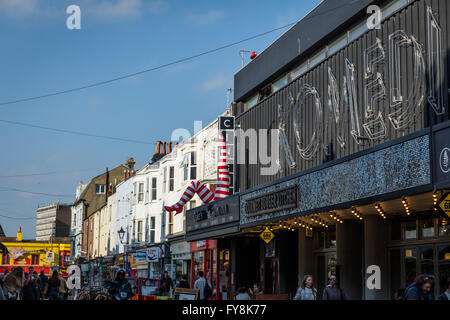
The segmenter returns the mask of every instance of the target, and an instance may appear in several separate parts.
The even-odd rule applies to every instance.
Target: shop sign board
[[[187,211],[186,216],[186,231],[191,232],[206,228],[230,223],[239,221],[239,196],[233,195],[220,200],[215,201]]]
[[[134,253],[132,257],[134,258],[132,259],[139,260],[146,260],[147,256],[146,252],[137,252],[135,253]]]
[[[433,157],[434,165],[434,183],[437,185],[438,189],[441,189],[450,187],[450,121],[448,121],[446,126],[444,123],[444,128],[436,130],[434,133],[433,145],[434,153]],[[438,125],[439,127],[442,125]]]
[[[298,190],[298,186],[294,185],[285,189],[280,190],[255,198],[246,201],[244,209],[247,216],[257,216],[266,214],[278,211],[297,208]]]
[[[46,252],[46,262],[54,262],[54,258],[55,256],[54,252]]]
[[[147,248],[146,255],[147,262],[158,262],[160,257],[160,248],[157,246],[153,247]]]
[[[439,204],[440,209],[450,218],[450,193],[446,193]]]
[[[273,232],[268,229],[270,228],[266,228],[260,235],[261,238],[267,243],[271,242],[275,236]]]

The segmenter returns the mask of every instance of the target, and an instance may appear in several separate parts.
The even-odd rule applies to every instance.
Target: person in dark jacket
[[[38,281],[41,292],[42,297],[44,298],[47,290],[48,282],[49,279],[48,278],[45,274],[43,270],[41,270],[40,274],[39,279]]]
[[[185,288],[189,289],[189,284],[187,280],[187,276],[185,275],[183,275],[181,281],[180,279],[178,287],[181,288]]]
[[[325,300],[346,300],[346,297],[343,291],[337,284],[337,278],[335,275],[331,275],[329,279],[329,285],[324,289],[322,299]]]
[[[161,292],[163,296],[166,296],[174,286],[173,283],[172,279],[169,276],[167,271],[164,271],[163,277],[161,280]]]
[[[441,300],[450,300],[450,279],[448,280],[447,280],[445,289],[446,289],[439,297],[438,299]]]
[[[434,277],[430,275],[422,274],[417,276],[414,282],[406,288],[405,293],[405,300],[434,300],[433,288],[434,286]]]
[[[38,300],[36,296],[35,290],[34,290],[30,276],[28,273],[25,273],[25,278],[24,285],[22,289],[22,299],[25,300]]]
[[[117,273],[115,281],[112,282],[110,288],[109,286],[108,292],[116,298],[114,299],[121,300],[128,300],[132,297],[134,296],[133,289],[130,283],[127,281],[124,270],[119,270]]]
[[[48,281],[48,288],[46,292],[46,294],[50,301],[51,300],[57,300],[60,286],[60,281],[58,271],[54,270],[52,274],[52,276]]]

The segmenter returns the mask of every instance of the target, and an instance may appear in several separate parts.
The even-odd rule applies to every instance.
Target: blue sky
[[[318,4],[319,0],[296,1],[199,1],[127,0],[103,1],[0,0],[0,103],[7,101],[73,88],[163,64],[249,37],[298,20]],[[226,88],[233,88],[233,76],[242,65],[238,50],[245,49],[260,52],[282,34],[283,30],[191,61],[103,86],[39,100],[0,106],[0,120],[9,120],[56,128],[151,142],[169,140],[172,131],[177,128],[193,129],[193,120],[201,120],[205,126],[224,111],[226,106]],[[21,192],[1,191],[10,188],[28,191],[60,195],[73,195],[78,181],[88,182],[92,177],[123,162],[129,157],[134,157],[138,168],[145,164],[154,153],[154,146],[72,135],[13,125],[0,122],[0,215],[20,217],[34,217],[37,207],[57,201],[70,202],[73,197],[35,195]],[[13,235],[21,225],[25,238],[35,238],[35,220],[14,220],[0,216],[0,222],[7,235]],[[79,5],[82,13],[81,30],[67,30],[66,25],[66,8],[71,4]],[[59,174],[8,178],[3,176],[53,172]]]

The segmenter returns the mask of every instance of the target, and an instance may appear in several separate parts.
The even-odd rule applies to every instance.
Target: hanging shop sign
[[[55,257],[55,253],[53,252],[46,252],[46,262],[54,262]]]
[[[433,128],[433,148],[434,152],[433,156],[434,168],[434,182],[438,189],[450,188],[450,121],[446,122],[438,125]]]
[[[219,120],[219,130],[234,130],[235,128],[235,117],[233,116],[220,116],[218,122]]]
[[[239,221],[239,195],[233,195],[210,203],[187,211],[186,216],[186,228],[187,232],[190,232],[206,228],[230,223]]]
[[[147,256],[146,252],[137,252],[132,255],[133,259],[138,260],[146,260]]]
[[[147,248],[145,253],[147,262],[157,262],[162,258],[167,258],[170,253],[167,246],[165,245],[156,245],[158,246],[154,246]]]
[[[450,193],[446,193],[439,204],[440,209],[450,218]]]
[[[298,189],[297,184],[293,186],[285,189],[280,190],[246,201],[244,208],[246,215],[250,217],[262,215],[278,211],[297,208],[298,193]]]
[[[273,232],[268,229],[270,228],[266,228],[260,235],[261,239],[265,241],[267,243],[271,242],[275,236]]]

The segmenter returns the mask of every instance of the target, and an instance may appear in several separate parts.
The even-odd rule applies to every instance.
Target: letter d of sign
[[[77,29],[81,29],[81,11],[79,6],[75,5],[71,5],[67,7],[66,12],[66,13],[71,15],[66,19],[66,25],[69,30]]]
[[[381,289],[381,274],[380,267],[376,265],[372,265],[367,268],[367,274],[370,274],[366,281],[366,286],[369,290],[380,289]]]

